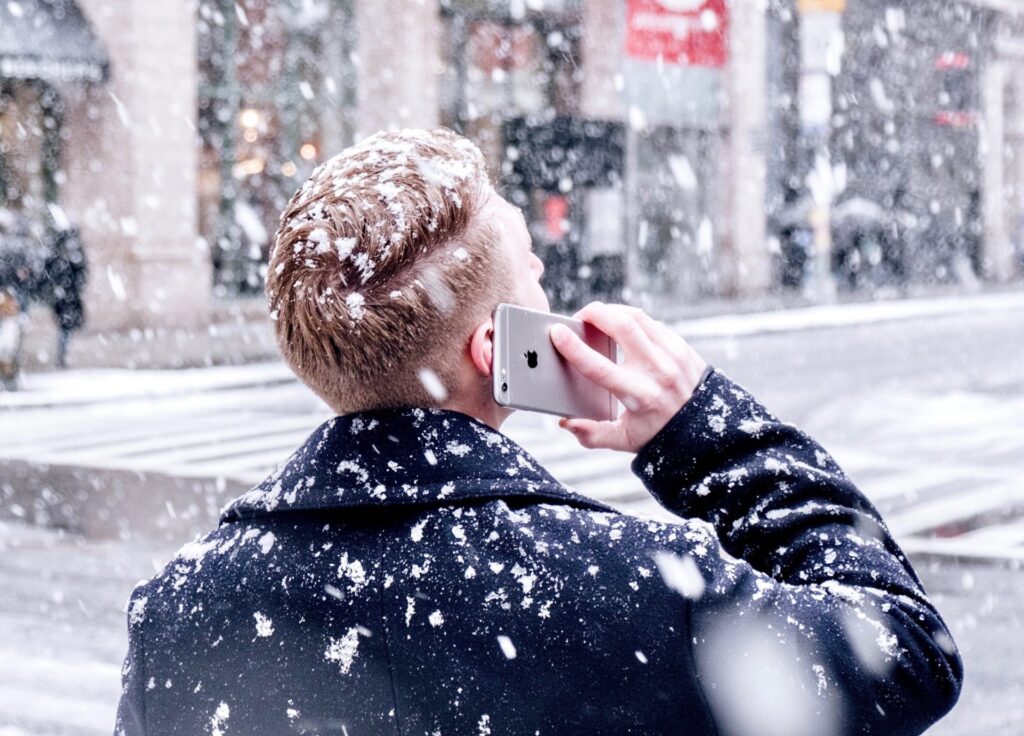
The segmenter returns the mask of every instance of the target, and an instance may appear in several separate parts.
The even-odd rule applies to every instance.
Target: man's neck
[[[498,431],[506,419],[515,411],[501,406],[488,398],[486,401],[476,402],[464,402],[456,400],[450,400],[444,403],[441,408],[462,413],[472,417]]]

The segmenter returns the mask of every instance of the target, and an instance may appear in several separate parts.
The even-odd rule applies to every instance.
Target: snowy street
[[[274,735],[700,733],[770,736],[852,733],[1022,736],[1024,720],[1024,0],[206,0],[132,3],[115,0],[0,0],[0,736]]]
[[[964,651],[968,679],[961,705],[933,731],[940,734],[1016,734],[1024,725],[1024,711],[1012,694],[1024,686],[1024,646],[1018,636],[1023,598],[1019,565],[1024,556],[1024,491],[1019,480],[1024,454],[1024,298],[996,295],[944,313],[897,319],[861,318],[839,326],[819,316],[796,329],[774,330],[762,315],[737,322],[758,328],[727,331],[704,322],[682,323],[681,330],[709,360],[755,392],[773,410],[818,438],[883,510],[896,536],[911,554]],[[61,409],[59,424],[45,398],[60,391],[59,381],[79,381],[82,374],[40,378],[36,389],[17,395],[21,408],[8,407],[2,442],[8,462],[80,464],[81,477],[101,481],[105,472],[177,474],[231,495],[232,489],[256,481],[327,415],[320,403],[275,365],[170,374],[162,386],[141,376],[135,384],[120,384],[122,400],[113,400],[110,376],[96,387],[95,401]],[[91,539],[5,520],[0,527],[0,577],[7,592],[0,604],[0,734],[108,734],[119,691],[118,669],[125,645],[123,603],[134,582],[153,573],[185,539],[167,540],[140,529],[119,539]],[[659,513],[636,482],[634,493],[621,494],[628,456],[581,451],[546,418],[518,414],[506,428],[560,479],[631,511]]]

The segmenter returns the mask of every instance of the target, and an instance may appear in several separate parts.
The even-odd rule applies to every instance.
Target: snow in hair
[[[482,153],[472,142],[445,129],[432,131],[408,130],[377,133],[318,166],[290,201],[280,220],[267,277],[267,296],[282,352],[295,371],[335,408],[353,403],[330,397],[314,383],[337,383],[338,374],[351,376],[347,396],[363,395],[361,409],[384,399],[351,388],[385,372],[393,384],[396,363],[422,360],[427,347],[441,345],[461,327],[458,323],[489,299],[504,276],[496,267],[496,235],[475,216],[491,192]],[[429,397],[415,378],[418,370],[431,365],[408,365],[416,390],[402,401]],[[434,365],[442,381],[446,380],[443,369]]]

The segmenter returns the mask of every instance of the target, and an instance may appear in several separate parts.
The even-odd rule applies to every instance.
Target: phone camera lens
[[[501,386],[501,391],[503,392],[507,392],[508,388],[508,386],[507,382],[503,382]]]

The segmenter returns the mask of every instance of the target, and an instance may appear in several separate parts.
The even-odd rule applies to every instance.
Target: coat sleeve
[[[146,735],[144,694],[146,685],[143,632],[147,599],[140,588],[136,588],[129,600],[128,607],[128,624],[129,646],[121,671],[122,679],[122,694],[118,708],[114,730],[114,736],[142,736]]]
[[[636,456],[632,467],[658,501],[670,511],[686,519],[687,555],[705,580],[697,596],[692,586],[679,588],[688,598],[695,670],[713,715],[723,733],[849,733],[920,734],[956,703],[962,680],[962,663],[949,632],[878,513],[821,446],[791,425],[780,422],[749,394],[717,371],[710,371],[685,407]]]

